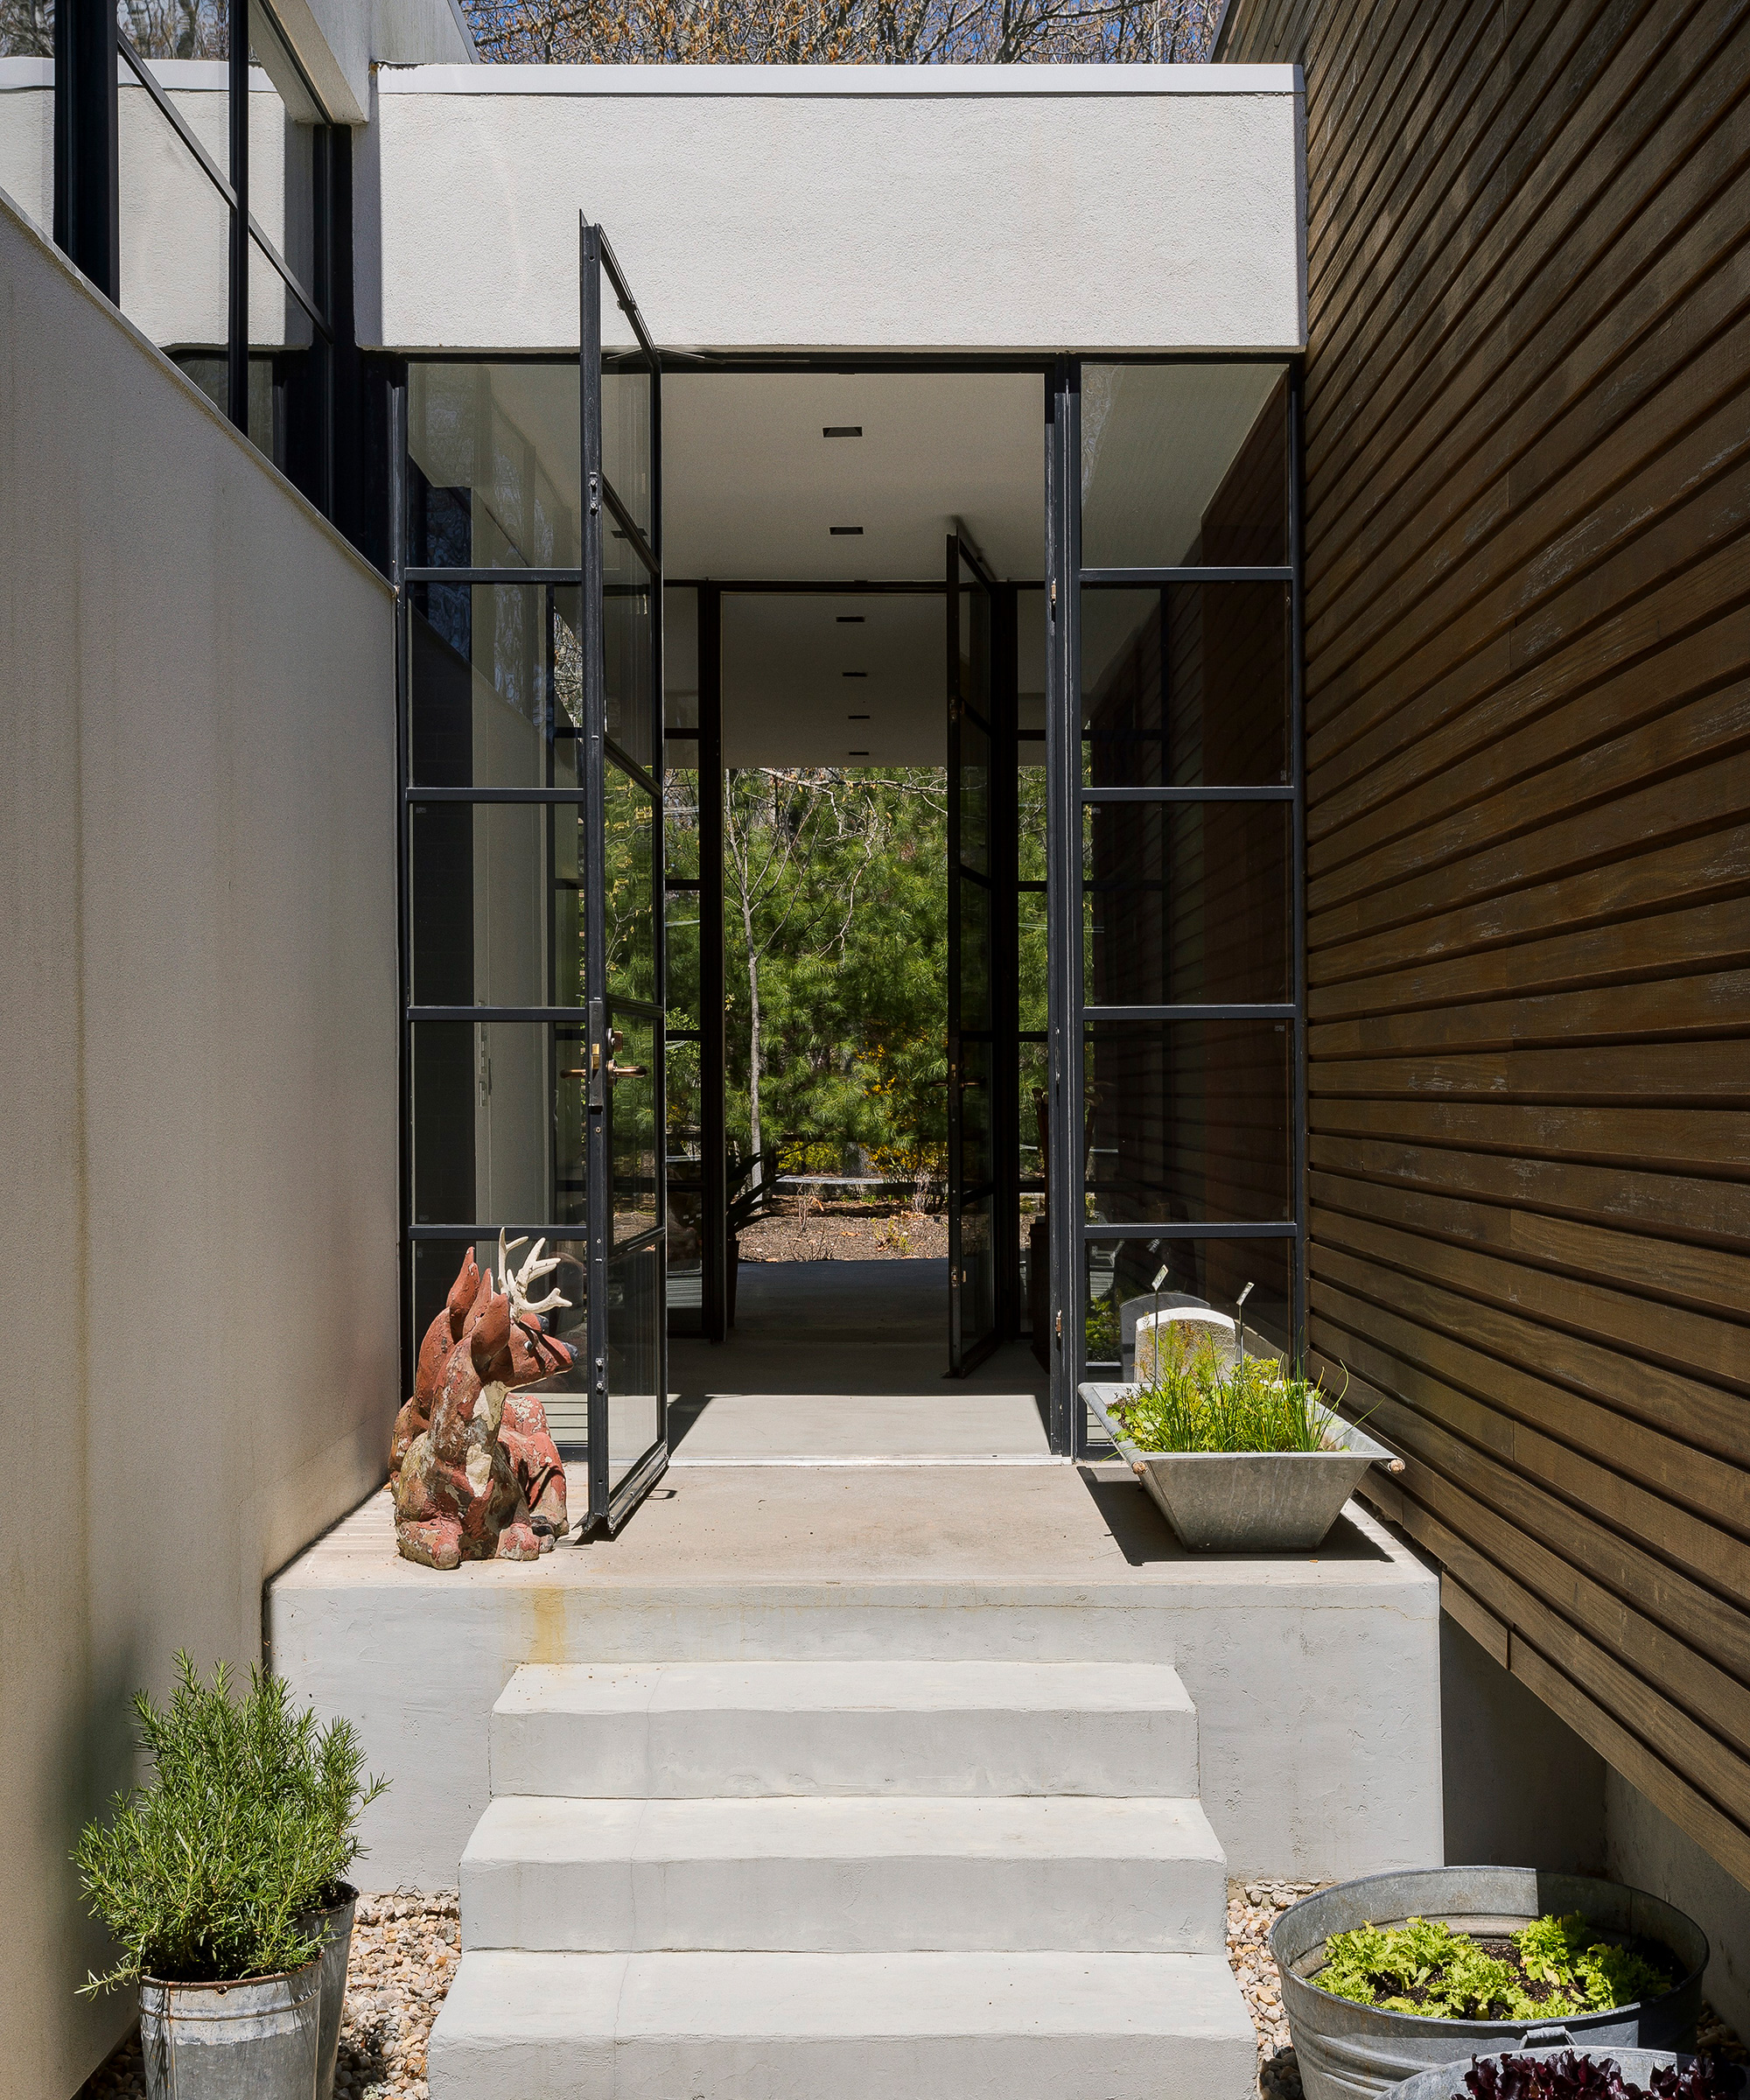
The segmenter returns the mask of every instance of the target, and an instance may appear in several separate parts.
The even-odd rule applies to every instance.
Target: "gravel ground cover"
[[[425,2075],[425,2043],[460,1957],[458,1892],[401,1889],[360,1898],[350,1957],[347,1997],[336,2072],[336,2100],[429,2100]],[[1303,2091],[1281,1999],[1278,1970],[1267,1947],[1268,1934],[1280,1911],[1325,1883],[1256,1880],[1229,1882],[1226,1945],[1256,2033],[1260,2100],[1303,2100]],[[87,2083],[78,2100],[144,2100],[137,2037],[126,2043]],[[1744,2062],[1749,2054],[1734,2032],[1704,2005],[1698,2048]]]
[[[1250,1880],[1228,1883],[1227,1942],[1228,1956],[1251,2016],[1258,2047],[1258,2090],[1264,2100],[1302,2100],[1302,2087],[1281,1998],[1278,1972],[1268,1948],[1268,1935],[1279,1912],[1326,1884],[1309,1881]]]

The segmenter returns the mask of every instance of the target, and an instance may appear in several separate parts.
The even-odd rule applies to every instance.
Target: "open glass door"
[[[589,1521],[592,1532],[616,1531],[666,1467],[664,977],[660,445],[660,360],[602,229],[584,222],[581,230],[581,439],[584,501],[580,641],[585,990],[584,1138],[588,1263]]]
[[[1298,398],[1293,374],[1282,360],[1237,357],[1065,363],[1051,405],[1047,588],[1052,924],[1050,1187],[1053,1276],[1053,1445],[1078,1457],[1101,1446],[1079,1382],[1118,1383],[1134,1370],[1138,1328],[1189,1309],[1220,1316],[1250,1353],[1297,1357],[1306,1335],[1306,1026]]]
[[[997,916],[993,857],[993,580],[964,540],[953,534],[947,540],[948,862],[948,1170],[950,1376],[964,1376],[992,1351],[998,1339],[994,1095],[996,1076],[992,958]]]

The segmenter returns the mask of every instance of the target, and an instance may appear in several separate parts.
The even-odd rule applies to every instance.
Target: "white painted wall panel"
[[[382,1478],[397,1393],[396,795],[392,606],[388,588],[197,393],[9,208],[0,206],[0,912],[6,933],[0,1091],[0,1322],[13,1358],[0,1404],[10,1517],[0,1535],[0,2096],[65,2100],[132,2017],[127,1994],[94,2004],[73,1994],[103,1942],[81,1916],[67,1854],[80,1824],[136,1775],[128,1695],[143,1684],[164,1690],[178,1646],[245,1668],[260,1656],[262,1580]]]
[[[580,210],[605,224],[658,341],[729,349],[1295,349],[1303,340],[1298,72],[1292,68],[635,68],[431,66],[379,74],[376,120],[361,147],[374,164],[359,184],[360,259],[381,257],[381,312],[361,285],[360,335],[398,348],[572,348],[578,341],[577,232]]]

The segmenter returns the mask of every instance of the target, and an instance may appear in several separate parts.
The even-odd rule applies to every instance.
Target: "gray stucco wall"
[[[80,1917],[67,1853],[80,1824],[133,1774],[128,1694],[166,1686],[175,1648],[246,1666],[260,1656],[263,1579],[381,1480],[396,1386],[395,810],[392,603],[387,588],[206,403],[0,200],[0,921],[4,929],[0,1082],[0,1323],[10,1363],[0,1397],[7,1488],[0,1545],[0,2093],[12,2100],[70,2096],[131,2017],[127,2001],[75,2002],[74,1987],[104,1949]]]
[[[1443,1752],[1447,1860],[1452,1863],[1504,1863],[1600,1874],[1654,1893],[1694,1916],[1708,1935],[1712,1953],[1704,1984],[1708,1999],[1742,2037],[1750,2035],[1750,1891],[1741,1886],[1451,1619],[1443,1614],[1441,1648]]]

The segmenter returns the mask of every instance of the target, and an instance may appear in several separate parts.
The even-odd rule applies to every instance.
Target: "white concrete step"
[[[528,1665],[517,1670],[493,1710],[491,1744],[493,1792],[646,1798],[812,1794],[1191,1796],[1197,1793],[1197,1715],[1178,1675],[1168,1664],[1113,1662],[922,1661],[850,1662],[815,1660],[634,1665]]]
[[[760,1950],[841,1953],[898,1950],[1081,1950],[1144,1953],[1219,1950],[1224,1943],[1226,1867],[1222,1850],[1197,1801],[1186,1798],[804,1796],[648,1801],[501,1796],[489,1805],[461,1858],[460,1880],[464,1947],[599,1952]]]
[[[428,2040],[430,2100],[1245,2100],[1256,2091],[1256,2044],[1243,2001],[1224,1956],[1044,1953],[764,1954],[736,1953],[578,1954],[468,1952]]]

